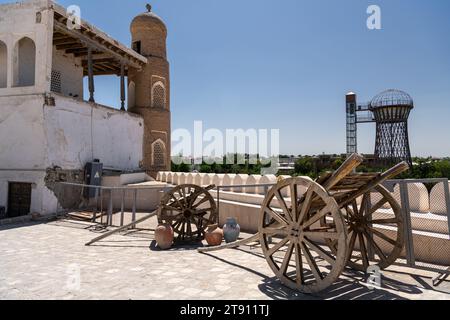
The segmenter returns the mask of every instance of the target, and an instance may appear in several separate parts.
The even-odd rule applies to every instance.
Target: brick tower
[[[144,116],[144,124],[143,167],[151,176],[155,177],[157,172],[170,170],[171,165],[170,150],[171,137],[170,132],[171,128],[170,95],[169,65],[166,54],[166,46],[167,30],[163,21],[151,11],[151,6],[147,4],[147,11],[135,17],[131,24],[132,46],[134,50],[148,59],[147,65],[141,70],[130,69],[128,73],[128,111]]]

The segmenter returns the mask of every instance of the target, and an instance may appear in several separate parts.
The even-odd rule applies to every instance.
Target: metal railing
[[[416,225],[422,220],[417,215],[411,206],[414,201],[414,191],[409,190],[412,184],[421,184],[428,186],[427,191],[427,196],[429,200],[430,212],[432,211],[431,205],[436,205],[436,203],[431,203],[431,196],[432,187],[442,184],[443,192],[438,202],[444,207],[440,208],[441,217],[446,217],[447,229],[446,233],[441,232],[441,236],[445,234],[445,241],[450,241],[450,202],[449,179],[409,179],[407,180],[389,180],[382,184],[391,192],[398,188],[396,192],[400,195],[397,199],[400,203],[403,219],[405,223],[404,233],[405,243],[405,255],[404,259],[399,259],[396,264],[414,268],[427,270],[439,273],[439,276],[433,280],[434,283],[438,279],[442,279],[442,275],[447,276],[450,274],[450,267],[445,265],[440,265],[429,263],[422,263],[417,257],[417,251],[419,247],[415,242],[415,237],[419,229],[426,229],[427,226]],[[111,227],[114,208],[113,201],[113,197],[115,193],[120,193],[120,226],[124,226],[125,202],[125,195],[128,191],[132,193],[131,215],[131,222],[136,221],[137,203],[137,195],[140,190],[144,190],[164,189],[160,192],[168,191],[171,187],[170,183],[166,186],[131,186],[111,187],[95,186],[72,183],[58,183],[63,187],[68,187],[91,188],[95,189],[95,205],[92,222],[97,222],[97,213],[101,213],[100,223]],[[264,196],[275,183],[270,184],[236,185],[227,185],[217,186],[210,192],[216,192],[216,197],[217,209],[220,215],[221,191],[230,191],[238,189],[244,190],[262,188],[263,192],[257,192],[251,193],[241,192],[244,194],[252,194]],[[442,249],[447,250],[450,244],[446,243],[444,248],[434,247],[430,254],[437,253]],[[103,221],[103,211],[105,194],[107,203],[106,218],[106,222]],[[442,220],[437,222],[444,224],[446,223]]]
[[[405,222],[405,261],[402,263],[400,259],[396,264],[403,264],[409,267],[437,272],[439,276],[433,280],[433,284],[443,277],[440,275],[450,275],[450,266],[430,263],[425,263],[418,260],[417,253],[419,246],[415,244],[415,234],[422,229],[426,230],[428,227],[425,222],[420,223],[420,216],[426,214],[434,214],[433,209],[437,208],[442,217],[446,217],[447,223],[446,241],[449,241],[444,247],[436,247],[428,248],[430,256],[443,250],[448,250],[448,258],[450,262],[450,196],[449,180],[445,178],[431,178],[429,179],[418,179],[390,180],[385,182],[384,186],[392,193],[396,185],[398,186],[400,195],[400,203],[403,219]],[[415,184],[419,184],[424,185],[427,189],[427,196],[429,208],[428,213],[416,208],[412,208],[413,201],[418,203],[424,200],[413,197],[420,197],[418,193],[409,187]],[[442,194],[436,192],[432,193],[439,184],[442,184]],[[437,193],[440,197],[437,199],[431,197]],[[414,221],[416,226],[412,225]]]
[[[382,184],[391,192],[394,192],[395,185],[398,185],[400,199],[397,199],[400,203],[403,219],[405,223],[404,233],[405,245],[405,259],[399,259],[396,264],[429,271],[437,272],[439,276],[432,280],[435,285],[439,279],[442,279],[442,275],[446,276],[450,275],[450,267],[445,265],[441,265],[429,263],[425,263],[418,261],[417,255],[418,245],[415,246],[414,235],[417,230],[421,228],[421,226],[414,227],[412,222],[418,220],[417,216],[411,217],[414,211],[411,207],[411,203],[410,194],[414,196],[414,191],[409,191],[408,188],[410,185],[419,183],[430,187],[443,184],[443,191],[442,198],[437,201],[443,206],[440,211],[445,213],[446,217],[447,229],[446,238],[450,241],[450,203],[449,180],[444,178],[436,178],[432,179],[418,179],[396,180],[389,180]],[[264,188],[264,194],[267,194],[269,188],[275,185],[275,183],[270,184],[250,185],[234,185],[216,186],[215,190],[216,192],[217,207],[219,212],[221,197],[220,192],[223,190],[231,191],[236,188]],[[441,249],[450,250],[450,243],[444,248],[436,247],[431,249],[431,256],[435,251],[436,255]],[[431,206],[431,200],[430,196],[431,190],[427,189],[428,206]],[[432,213],[431,207],[428,213]]]
[[[57,182],[59,195],[57,205],[56,217],[62,214],[62,212],[66,213],[75,209],[71,208],[64,210],[61,205],[60,200],[65,187],[81,188],[79,200],[81,201],[87,199],[83,199],[84,189],[95,189],[95,196],[91,199],[94,199],[93,214],[91,221],[96,223],[100,213],[100,224],[107,226],[113,226],[113,215],[114,207],[113,200],[115,194],[119,193],[120,197],[120,226],[124,226],[126,195],[127,191],[132,193],[131,200],[132,198],[131,211],[131,222],[135,222],[136,220],[138,196],[138,192],[142,191],[158,189],[167,189],[167,187],[159,186],[126,186],[112,187],[88,185],[75,183],[62,182],[58,183]],[[106,207],[106,221],[104,221],[104,201],[105,195],[107,204]],[[88,203],[87,207],[91,207]]]

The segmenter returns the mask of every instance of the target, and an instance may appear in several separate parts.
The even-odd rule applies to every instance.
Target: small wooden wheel
[[[347,255],[347,233],[344,221],[335,199],[331,197],[323,187],[309,179],[298,177],[281,181],[269,191],[263,203],[259,220],[259,226],[260,240],[264,255],[270,267],[284,285],[304,293],[314,293],[324,290],[337,280],[345,266]],[[337,250],[333,251],[326,246],[327,241],[335,241]],[[320,220],[326,216],[327,226],[320,226]],[[283,193],[289,196],[283,197]]]
[[[217,223],[217,211],[215,201],[207,189],[194,185],[187,184],[175,187],[162,197],[158,211],[158,222],[170,224],[173,228],[176,242],[183,242],[200,241],[204,239],[205,231],[209,225]]]
[[[375,264],[384,269],[393,264],[400,255],[404,245],[404,225],[399,204],[392,196],[387,189],[380,185],[374,188],[377,197],[375,201],[372,201],[370,192],[363,195],[360,206],[355,199],[350,205],[346,206],[342,209],[343,213],[346,217],[349,238],[348,249],[348,267],[365,272],[370,264]],[[358,246],[358,252],[356,249],[356,243]]]

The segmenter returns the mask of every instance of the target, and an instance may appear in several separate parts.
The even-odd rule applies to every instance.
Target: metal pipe
[[[125,190],[122,190],[121,207],[121,217],[120,226],[123,226],[124,222],[124,210],[125,194]]]
[[[405,248],[407,261],[407,265],[411,267],[415,267],[415,260],[414,253],[413,238],[410,213],[409,198],[407,184],[405,181],[401,181],[399,185],[400,185],[401,206],[402,210],[405,228]]]
[[[112,225],[113,211],[113,191],[111,188],[109,195],[108,215],[108,218],[107,225],[111,226]]]
[[[92,47],[90,46],[88,46],[88,83],[90,98],[89,97],[89,102],[95,102],[94,95],[95,88],[94,85],[93,65]]]
[[[93,217],[92,222],[94,222],[95,223],[97,218],[97,214],[98,198],[98,190],[99,192],[98,188],[95,188],[95,206],[93,212]]]
[[[134,192],[133,196],[133,200],[132,217],[132,222],[135,222],[136,220],[136,210],[137,194],[137,189],[135,189]],[[136,226],[136,224],[133,224],[132,226],[133,230]]]
[[[450,193],[449,182],[447,179],[444,183],[444,193],[446,206],[447,212],[448,233],[448,237],[450,241]]]

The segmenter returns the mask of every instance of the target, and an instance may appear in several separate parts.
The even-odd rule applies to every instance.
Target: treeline
[[[185,163],[179,164],[172,163],[172,172],[190,172],[194,171],[204,173],[214,173],[255,174],[260,174],[262,169],[270,166],[270,164],[264,166],[259,159],[256,163],[250,161],[248,155],[243,156],[234,154],[234,164],[227,164],[224,156],[222,163],[216,163],[188,164]],[[308,176],[314,179],[321,175],[324,172],[336,170],[345,160],[345,156],[334,155],[333,157],[328,157],[325,161],[324,158],[308,156],[295,157],[294,169],[286,171],[284,168],[278,173],[296,176]],[[402,179],[450,178],[450,158],[439,159],[414,157],[413,160],[413,165],[411,169],[398,177]],[[374,165],[373,163],[364,163],[357,168],[357,172],[381,172],[387,170],[389,166]],[[241,164],[237,164],[239,159]]]
[[[400,179],[415,179],[438,178],[445,178],[450,179],[450,158],[439,159],[427,158],[413,158],[413,165],[411,169],[397,177]],[[304,175],[309,176],[312,178],[316,178],[326,171],[331,171],[336,170],[345,160],[344,156],[333,160],[329,165],[324,167],[322,163],[318,162],[316,158],[305,156],[295,161],[295,168],[291,175]],[[364,163],[357,168],[357,172],[382,172],[390,168],[389,166],[385,166],[369,164],[364,164]]]
[[[211,164],[212,161],[202,162],[202,164],[189,164],[185,163],[177,164],[172,161],[172,172],[190,172],[194,171],[202,173],[209,173],[226,174],[230,173],[235,174],[260,174],[262,169],[265,168],[270,167],[270,163],[268,164],[263,164],[258,155],[255,158],[251,160],[248,154],[243,156],[241,155],[235,154],[230,156],[235,159],[228,162],[232,162],[234,164],[227,164],[227,160],[226,156]]]

